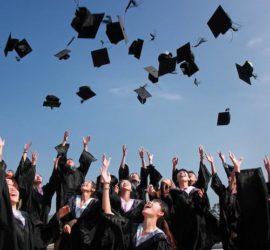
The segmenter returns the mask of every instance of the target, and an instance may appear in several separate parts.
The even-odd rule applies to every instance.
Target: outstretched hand
[[[142,158],[143,160],[144,156],[144,148],[142,146],[139,150],[139,154],[140,158]]]
[[[173,156],[172,161],[173,168],[177,168],[176,167],[178,163],[178,157],[174,157]]]
[[[69,133],[70,132],[66,131],[64,133],[63,142],[67,142],[68,141]]]
[[[101,175],[104,183],[105,183],[109,184],[111,181],[111,176],[108,170],[108,166],[109,168],[111,158],[107,159],[105,154],[103,154],[102,158],[102,162]]]
[[[220,151],[216,153],[218,153],[220,160],[221,158],[222,163],[225,163],[225,155]]]
[[[270,158],[266,156],[265,157],[264,161],[265,169],[266,169],[269,174],[270,172]]]
[[[91,138],[90,136],[85,136],[87,137],[83,137],[83,146],[85,151],[87,151],[89,142],[90,142]]]
[[[206,158],[211,165],[215,164],[214,163],[214,159],[212,155],[210,154],[206,154],[208,153],[205,154]]]
[[[0,137],[0,149],[4,147],[5,143],[5,139],[4,139]]]
[[[27,153],[29,150],[32,144],[31,140],[29,143],[24,144],[24,153]]]
[[[204,150],[203,145],[200,145],[199,148],[200,160],[202,161],[204,157]]]
[[[153,161],[154,155],[152,153],[148,152],[147,153],[147,154],[150,166],[152,163],[153,165]]]
[[[35,151],[33,152],[32,153],[32,166],[36,166],[37,160],[39,156],[39,154]]]
[[[122,145],[123,157],[125,157],[127,153],[127,149],[126,145]]]
[[[242,157],[239,159],[237,159],[235,155],[233,154],[235,153],[229,152],[229,156],[234,166],[234,167],[235,172],[240,172],[240,167],[242,163],[244,158]]]

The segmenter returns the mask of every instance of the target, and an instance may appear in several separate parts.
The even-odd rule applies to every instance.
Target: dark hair
[[[197,176],[194,171],[190,170],[189,169],[188,174],[194,174],[197,178]]]
[[[156,202],[160,204],[161,210],[164,214],[163,218],[164,217],[166,217],[167,216],[169,212],[167,211],[169,210],[167,204],[163,201],[160,199],[153,199],[152,202]]]

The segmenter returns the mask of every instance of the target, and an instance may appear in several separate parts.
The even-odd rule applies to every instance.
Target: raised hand
[[[269,174],[270,172],[270,161],[269,157],[265,156],[264,162],[265,168],[266,169]]]
[[[103,165],[101,169],[101,175],[104,183],[105,183],[109,184],[111,181],[111,176],[108,170],[108,166],[109,168],[111,158],[107,159],[105,154],[103,154],[102,159],[102,165]]]
[[[65,224],[63,228],[63,232],[69,234],[71,234],[71,229],[70,225],[66,224]]]
[[[39,154],[35,151],[33,152],[32,153],[32,166],[36,166],[37,160],[39,156]]]
[[[229,156],[234,166],[234,171],[236,172],[240,172],[240,167],[242,163],[244,158],[242,157],[239,159],[237,159],[235,155],[233,154],[235,153],[229,152]]]
[[[126,145],[122,145],[123,157],[125,157],[127,153],[127,149]]]
[[[66,131],[64,133],[63,142],[67,143],[66,142],[68,141],[69,133],[70,132]]]
[[[31,142],[24,144],[24,149],[23,153],[28,153],[29,150],[32,144],[32,142]]]
[[[175,169],[178,163],[178,157],[173,157],[172,159],[172,163],[173,169]]]
[[[4,147],[5,143],[5,139],[4,139],[0,137],[0,149],[2,149]]]
[[[88,145],[91,139],[91,137],[89,136],[85,136],[87,137],[83,137],[83,146],[85,151],[89,150],[88,149]]]
[[[150,186],[149,184],[146,190],[149,194],[150,196],[154,197],[156,194],[156,192],[153,186],[153,185],[150,184]]]
[[[218,152],[217,152],[219,156],[219,157],[224,165],[225,161],[225,155],[220,151]]]
[[[153,160],[154,156],[152,153],[148,152],[147,153],[148,158],[149,162],[149,165],[153,164]]]
[[[214,159],[211,154],[205,154],[206,158],[211,165],[215,164],[214,163]]]
[[[199,147],[200,161],[203,161],[204,157],[204,150],[203,145],[200,145]]]
[[[139,155],[142,160],[144,157],[144,149],[142,146],[139,150]]]

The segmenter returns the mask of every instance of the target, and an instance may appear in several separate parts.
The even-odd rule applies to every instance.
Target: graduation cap
[[[66,60],[70,58],[69,52],[70,54],[71,50],[67,49],[63,49],[65,50],[62,50],[56,54],[54,56],[58,58],[60,60]]]
[[[228,125],[230,122],[230,118],[231,118],[230,114],[229,110],[230,111],[228,107],[225,111],[226,112],[222,112],[218,113],[217,125],[219,126],[222,125]]]
[[[127,12],[127,10],[133,7],[137,7],[138,5],[137,1],[133,0],[129,0],[129,1],[125,9],[125,12]]]
[[[136,39],[138,40],[134,40],[131,45],[130,45],[128,54],[133,55],[134,55],[135,58],[140,59],[141,54],[143,46],[144,40],[140,39]]]
[[[231,18],[229,16],[220,5],[218,7],[211,17],[207,23],[207,24],[209,27],[215,38],[217,38],[220,34],[224,34],[223,35],[230,29],[236,31],[238,30],[234,27],[233,27]]]
[[[107,48],[101,48],[103,49],[99,49],[97,50],[91,51],[92,58],[94,66],[95,67],[99,67],[103,65],[110,64],[110,61],[108,52]]]
[[[43,103],[43,106],[48,107],[52,108],[51,109],[60,107],[61,103],[59,102],[60,100],[59,98],[53,95],[48,95],[47,94],[46,99]]]
[[[137,98],[140,102],[141,104],[145,104],[146,100],[152,96],[146,89],[146,85],[143,86],[139,88],[134,90],[138,95]]]
[[[81,86],[79,89],[79,90],[76,94],[80,97],[82,98],[81,103],[82,103],[87,100],[97,95],[96,94],[96,93],[92,91],[90,87],[88,86]]]
[[[149,74],[148,73],[148,78],[152,83],[156,83],[158,82],[159,74],[158,70],[152,66],[148,66],[144,68]]]
[[[181,47],[177,49],[177,63],[180,63],[184,61],[190,62],[195,60],[195,58],[193,52],[192,53],[190,43],[187,43]]]
[[[199,71],[199,69],[195,62],[193,61],[191,61],[189,62],[186,61],[180,64],[180,68],[184,75],[187,75],[189,77],[191,76],[198,71]]]
[[[101,13],[93,14],[85,7],[78,7],[80,8],[76,9],[75,16],[71,22],[71,26],[76,30],[78,34],[78,38],[95,38],[100,25],[102,21],[105,14],[106,13]]]
[[[28,54],[32,51],[32,49],[26,39],[24,39],[16,43],[15,48],[15,50],[20,58],[22,58]]]
[[[4,49],[4,53],[6,57],[9,51],[10,52],[14,50],[15,46],[19,41],[19,39],[13,38],[11,37],[11,33],[10,33]]]
[[[174,72],[176,67],[176,57],[173,57],[172,54],[173,53],[167,52],[163,53],[161,53],[158,58],[159,64],[159,71],[158,69],[159,76],[161,76],[170,73]]]
[[[236,64],[236,66],[239,78],[250,85],[251,85],[251,81],[250,78],[252,77],[256,78],[257,77],[253,72],[253,66],[251,62],[247,61],[245,61],[245,64],[244,62],[243,66]]]
[[[128,40],[127,35],[126,35],[124,26],[123,21],[121,17],[122,16],[118,16],[118,22],[112,22],[107,24],[106,27],[106,33],[110,42],[113,44],[116,44],[124,39],[127,44]]]

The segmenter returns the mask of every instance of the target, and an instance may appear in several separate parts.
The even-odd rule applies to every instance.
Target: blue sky
[[[61,142],[64,130],[70,131],[70,156],[78,160],[82,147],[82,136],[91,135],[90,150],[98,160],[91,168],[87,177],[92,180],[98,175],[102,152],[112,157],[111,172],[116,174],[121,158],[121,145],[126,144],[128,149],[127,162],[132,170],[138,170],[140,166],[138,150],[141,146],[153,153],[155,164],[164,176],[171,176],[171,158],[176,155],[180,158],[180,166],[197,171],[199,162],[198,147],[202,143],[206,150],[214,155],[216,164],[221,177],[226,184],[226,178],[216,153],[220,149],[228,156],[228,150],[234,151],[237,156],[244,156],[243,168],[247,168],[263,166],[263,157],[270,154],[269,147],[270,72],[269,68],[270,50],[269,15],[265,10],[269,9],[269,1],[264,0],[256,1],[219,1],[139,0],[140,4],[138,8],[132,8],[124,15],[124,10],[128,0],[118,0],[80,1],[78,5],[87,7],[94,13],[104,12],[115,20],[117,15],[123,15],[129,40],[127,46],[123,41],[116,45],[105,43],[108,48],[111,64],[97,68],[93,67],[90,51],[101,48],[100,40],[108,41],[105,32],[105,25],[101,25],[95,40],[77,39],[70,45],[71,57],[66,61],[59,61],[53,55],[65,48],[68,41],[77,33],[69,26],[75,12],[76,4],[71,0],[48,0],[44,1],[24,0],[1,1],[0,8],[0,35],[2,52],[10,31],[12,36],[21,39],[26,38],[34,51],[19,62],[15,61],[15,52],[10,53],[5,59],[3,51],[0,60],[0,96],[1,100],[0,125],[0,136],[6,139],[4,158],[11,169],[16,169],[25,143],[32,140],[32,149],[39,152],[38,170],[47,182],[51,172],[53,159],[56,153],[53,146]],[[202,82],[198,87],[193,84],[194,77],[189,78],[181,73],[178,65],[176,75],[166,75],[160,78],[157,86],[148,81],[144,67],[151,65],[158,67],[158,55],[166,50],[175,54],[177,48],[188,42],[194,45],[199,37],[205,37],[208,42],[193,50],[200,71],[195,76]],[[218,5],[222,6],[236,24],[240,24],[239,31],[214,38],[206,23]],[[247,60],[251,61],[258,76],[257,80],[252,79],[253,85],[249,86],[238,78],[235,63],[242,64]],[[76,93],[81,85],[89,85],[98,95],[82,105]],[[128,47],[137,37],[145,40],[140,61],[128,54]],[[133,90],[147,83],[152,96],[143,106],[139,103]],[[62,104],[60,108],[52,110],[42,107],[43,100],[48,93],[60,97]],[[224,111],[228,106],[231,110],[231,125],[223,127],[216,127],[217,112]],[[149,42],[150,34],[155,31],[157,35],[155,42]],[[215,202],[218,198],[210,191],[211,202]]]

